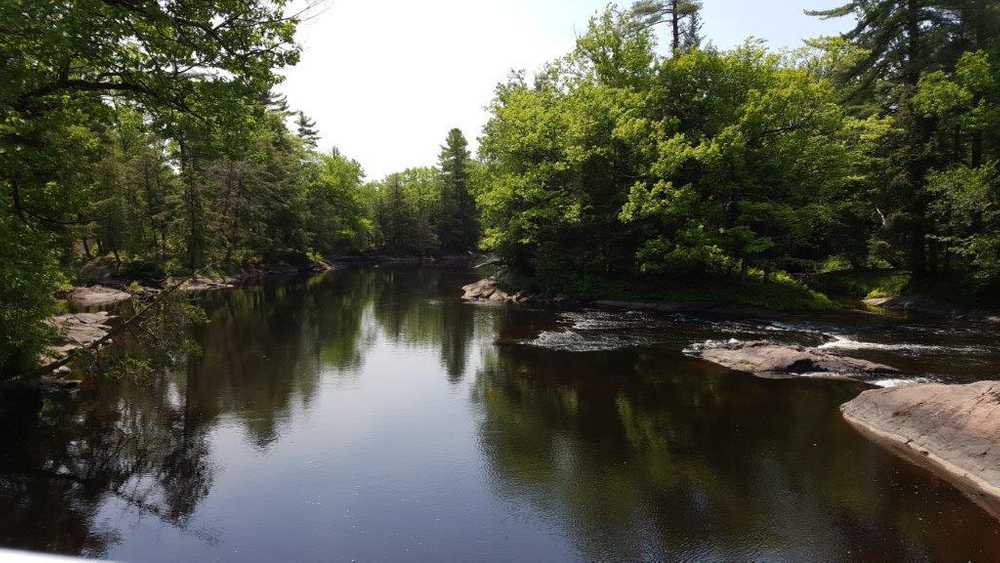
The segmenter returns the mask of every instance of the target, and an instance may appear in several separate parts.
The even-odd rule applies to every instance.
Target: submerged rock
[[[97,307],[110,305],[128,300],[133,296],[128,292],[104,286],[97,285],[89,287],[79,287],[75,288],[67,294],[67,300],[74,305],[81,307]]]
[[[944,473],[974,499],[996,516],[1000,516],[1000,381],[986,381],[965,385],[928,384],[866,391],[841,407],[844,417],[854,425],[910,460]]]
[[[866,376],[893,374],[900,373],[895,368],[872,362],[828,353],[816,349],[799,346],[781,345],[765,342],[741,342],[704,348],[688,352],[692,355],[733,370],[749,373],[762,377],[788,377],[805,374],[842,379],[862,379]]]

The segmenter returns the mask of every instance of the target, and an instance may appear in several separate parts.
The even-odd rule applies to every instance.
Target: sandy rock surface
[[[926,463],[941,471],[997,516],[1000,505],[1000,381],[984,381],[966,385],[927,384],[866,391],[853,400],[842,406],[841,410],[848,421],[877,438],[897,447],[904,456],[921,464]]]

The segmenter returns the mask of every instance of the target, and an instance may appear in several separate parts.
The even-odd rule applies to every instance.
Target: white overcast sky
[[[288,81],[281,87],[294,110],[302,110],[318,122],[324,151],[334,146],[363,165],[370,180],[407,168],[434,164],[448,129],[460,127],[474,146],[488,115],[484,108],[491,99],[495,85],[505,79],[511,69],[537,70],[542,64],[573,49],[575,38],[584,32],[589,18],[608,3],[602,0],[328,0],[323,12],[300,26],[297,39],[303,50],[301,63],[285,72]],[[766,39],[773,48],[798,47],[805,38],[840,33],[851,24],[848,20],[824,21],[804,15],[803,10],[828,8],[843,3],[835,0],[704,0],[704,35],[717,47],[726,48],[741,44],[748,35]]]

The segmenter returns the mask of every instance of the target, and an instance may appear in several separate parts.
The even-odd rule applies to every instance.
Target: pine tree
[[[700,11],[694,11],[689,17],[687,23],[683,28],[681,46],[682,50],[689,51],[701,48],[703,38],[702,34],[703,22],[701,18]]]
[[[691,35],[690,31],[696,32],[700,30],[700,20],[697,19],[703,3],[699,0],[641,0],[632,7],[633,13],[638,19],[641,26],[646,27],[652,27],[666,22],[670,22],[671,42],[672,52],[675,56],[688,46],[688,41],[697,35]]]
[[[262,101],[263,105],[269,110],[285,117],[293,115],[293,113],[290,109],[286,94],[278,94],[272,91],[267,94]]]
[[[469,167],[470,157],[467,141],[461,131],[457,128],[450,131],[439,158],[439,164],[442,176],[440,206],[440,219],[438,223],[438,237],[443,251],[453,253],[466,252],[476,247],[479,236],[479,228],[475,204],[469,189]]]
[[[912,103],[922,76],[927,71],[951,65],[952,43],[956,37],[949,28],[953,25],[953,12],[942,7],[942,3],[929,0],[874,0],[866,2],[852,2],[833,9],[806,13],[826,19],[853,15],[858,23],[844,37],[869,53],[847,71],[845,78],[857,99],[876,99],[883,112],[894,117],[899,128],[904,132],[888,150],[893,152],[890,162],[898,163],[899,168],[889,171],[885,184],[891,189],[885,200],[895,208],[890,215],[890,234],[909,247],[909,265],[918,276],[927,272],[927,242],[933,235],[927,220],[928,194],[926,187],[928,173],[934,165],[935,156],[928,148],[936,127],[934,121],[915,109]]]
[[[297,115],[296,124],[298,136],[303,140],[308,147],[314,148],[318,145],[319,137],[319,133],[316,127],[316,122],[307,117],[304,112],[299,111]]]

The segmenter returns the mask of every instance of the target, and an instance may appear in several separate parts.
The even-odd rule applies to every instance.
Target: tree
[[[316,127],[316,122],[307,117],[304,112],[299,110],[296,121],[297,133],[300,139],[302,139],[306,146],[310,148],[316,148],[319,140],[319,133]]]
[[[22,367],[40,347],[41,324],[59,276],[50,257],[60,244],[68,255],[74,234],[95,226],[97,235],[113,250],[126,249],[139,239],[129,213],[138,199],[130,172],[135,152],[111,140],[107,132],[114,127],[115,107],[130,106],[151,123],[176,134],[189,214],[189,264],[201,264],[207,230],[200,227],[202,201],[198,179],[203,168],[194,149],[199,142],[182,130],[217,130],[244,119],[242,104],[262,99],[279,79],[276,68],[297,62],[298,50],[292,42],[299,14],[286,14],[286,0],[128,2],[113,0],[10,0],[0,4],[0,49],[4,78],[0,84],[0,221],[3,225],[0,254],[34,256],[30,262],[14,260],[0,281],[0,294],[22,293],[22,299],[4,300],[4,309],[17,323],[6,323],[0,338],[0,358],[22,358],[16,362],[4,361],[4,376],[10,376],[9,366]],[[35,284],[30,292],[23,291],[26,278]]]
[[[641,0],[631,8],[641,27],[651,27],[668,22],[670,26],[671,48],[673,53],[676,57],[683,49],[694,47],[700,43],[699,34],[701,25],[700,20],[701,0]]]
[[[426,216],[420,212],[416,201],[405,185],[403,175],[398,173],[391,175],[383,181],[371,187],[375,191],[374,218],[377,235],[377,247],[379,251],[396,256],[423,256],[431,254],[438,249],[438,241],[433,229]]]
[[[470,193],[469,180],[469,170],[470,156],[466,139],[460,129],[451,129],[439,157],[439,165],[441,173],[441,188],[439,218],[437,228],[438,237],[442,250],[447,253],[462,253],[476,248],[479,237],[479,228],[475,203]]]
[[[929,181],[941,171],[963,162],[978,168],[983,164],[984,132],[981,120],[956,120],[953,109],[970,117],[975,113],[969,106],[973,100],[956,104],[943,100],[941,96],[961,95],[963,88],[948,80],[970,49],[995,47],[1000,21],[1000,11],[994,3],[975,0],[880,0],[872,2],[853,2],[831,10],[809,13],[826,18],[854,15],[858,24],[843,38],[868,54],[846,69],[841,78],[849,87],[858,110],[889,117],[895,122],[894,132],[886,137],[882,149],[887,161],[873,202],[885,218],[883,235],[890,243],[908,247],[908,264],[917,276],[928,276],[948,266],[950,252],[942,238],[942,229],[929,214],[943,193]]]

